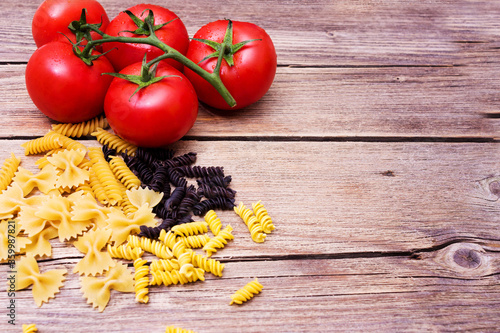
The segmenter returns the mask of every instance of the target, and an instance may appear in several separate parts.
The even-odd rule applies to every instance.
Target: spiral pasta
[[[200,268],[196,268],[191,264],[184,264],[179,270],[165,271],[159,270],[151,272],[152,278],[150,281],[150,285],[164,285],[166,286],[179,283],[184,284],[197,281],[199,280],[204,281],[204,270]]]
[[[173,258],[173,255],[169,248],[163,243],[159,241],[150,239],[145,237],[139,237],[135,235],[129,235],[127,239],[129,245],[134,248],[139,247],[145,251],[153,254],[162,259],[169,259]]]
[[[253,215],[252,211],[245,206],[241,201],[237,207],[234,207],[234,211],[241,217],[247,226],[250,232],[252,240],[255,242],[260,243],[264,242],[266,235],[263,231],[261,225],[255,215]]]
[[[105,128],[109,127],[107,120],[103,114],[87,121],[82,122],[78,123],[70,123],[52,124],[52,130],[57,133],[70,137],[79,138],[83,136],[87,136],[99,128]]]
[[[25,156],[38,154],[62,147],[62,143],[59,137],[50,136],[52,135],[50,134],[55,132],[49,132],[42,137],[25,142],[21,145],[25,150]]]
[[[175,234],[170,230],[168,232],[165,230],[161,230],[158,239],[168,246],[172,250],[177,241],[177,235]]]
[[[35,324],[23,324],[22,327],[22,333],[31,333],[38,332],[38,330]]]
[[[104,188],[108,200],[106,201],[112,205],[116,204],[122,200],[122,192],[119,185],[117,180],[105,159],[102,150],[96,147],[90,147],[88,153],[92,163],[92,168],[97,176],[97,177]]]
[[[166,329],[165,333],[195,333],[194,331],[181,328],[173,326],[168,326]]]
[[[140,188],[141,182],[137,177],[129,168],[124,161],[120,157],[116,156],[112,156],[110,159],[109,164],[115,176],[119,181],[123,183],[128,190]]]
[[[152,260],[151,264],[150,265],[150,270],[152,271],[156,271],[160,270],[167,271],[177,270],[181,268],[177,259],[159,259],[157,260]]]
[[[147,261],[141,258],[134,259],[134,266],[135,272],[134,277],[135,283],[134,281],[134,286],[136,297],[136,302],[143,303],[148,303],[149,299],[148,294],[149,290],[148,288],[149,284],[149,280],[148,276],[149,272],[149,267],[146,265]]]
[[[101,128],[96,129],[91,135],[96,137],[97,141],[104,145],[106,145],[110,148],[115,149],[117,153],[126,152],[127,155],[134,155],[137,149],[137,146],[131,144],[122,139],[118,136],[107,131]]]
[[[86,151],[87,149],[83,144],[68,137],[59,133],[57,133],[53,131],[50,131],[45,135],[51,139],[60,142],[61,146],[60,147],[65,149],[72,150],[82,149]]]
[[[261,201],[259,200],[258,202],[254,203],[252,203],[252,206],[253,212],[257,219],[261,225],[263,232],[268,234],[272,232],[275,228],[271,218],[268,213]]]
[[[174,226],[171,230],[174,234],[181,236],[188,236],[205,233],[208,231],[208,225],[209,224],[204,221],[194,221],[196,222],[185,223]]]
[[[93,169],[89,169],[89,185],[94,195],[93,196],[100,202],[104,204],[106,204],[109,200],[106,194],[104,187],[100,182],[97,176],[97,175]]]
[[[198,248],[202,248],[209,240],[210,242],[210,238],[209,236],[205,234],[200,234],[202,235],[195,235],[182,237],[178,237],[178,240],[182,241],[187,248],[195,249]]]
[[[220,219],[218,218],[216,213],[214,210],[210,210],[205,214],[204,218],[208,225],[211,231],[214,236],[217,236],[220,231],[222,227],[222,223]]]
[[[11,153],[11,157],[6,159],[3,164],[1,169],[0,170],[0,193],[6,189],[10,184],[21,162],[20,158],[18,158],[13,154],[15,153]]]
[[[231,296],[232,301],[231,299],[230,305],[235,304],[241,304],[247,301],[252,298],[257,294],[259,294],[262,290],[263,289],[263,285],[258,282],[257,277],[255,280],[248,283],[242,288],[238,290]]]
[[[234,239],[234,235],[232,235],[232,229],[231,225],[227,225],[224,229],[220,231],[218,235],[210,239],[210,240],[203,248],[204,251],[206,251],[208,257],[209,257],[219,249],[223,248],[227,243],[230,240]]]
[[[205,271],[211,273],[216,276],[221,277],[222,277],[222,269],[223,271],[225,265],[220,262],[220,261],[213,259],[209,259],[199,254],[197,254],[193,251],[191,251],[191,260],[192,264],[196,267],[202,268]]]
[[[135,260],[143,256],[144,250],[140,247],[135,247],[135,248],[128,245],[125,245],[113,246],[109,244],[107,246],[107,250],[113,259],[114,258],[130,260]]]

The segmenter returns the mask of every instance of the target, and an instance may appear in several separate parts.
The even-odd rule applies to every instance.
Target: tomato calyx
[[[206,39],[192,38],[192,39],[205,44],[213,48],[216,51],[212,53],[203,58],[198,64],[199,64],[209,59],[222,57],[226,61],[229,66],[234,66],[234,54],[239,51],[242,47],[251,42],[255,41],[259,41],[262,39],[252,39],[243,41],[233,45],[233,25],[231,20],[228,20],[228,25],[226,29],[225,35],[222,43],[218,43],[214,41]]]
[[[76,44],[79,45],[84,41],[91,41],[92,39],[91,32],[99,29],[102,25],[102,17],[100,23],[94,24],[87,23],[86,15],[87,11],[84,7],[81,14],[80,20],[76,21],[77,20],[73,21],[69,24],[68,29],[76,35]]]
[[[124,79],[135,84],[138,86],[129,99],[131,99],[138,91],[162,80],[169,77],[177,77],[182,79],[180,76],[174,75],[156,76],[157,66],[158,68],[158,63],[154,63],[152,66],[148,66],[148,64],[146,61],[146,54],[142,63],[140,75],[132,75],[120,73],[103,73],[103,75],[108,75],[119,78]]]
[[[138,35],[144,35],[148,36],[152,34],[152,32],[156,31],[162,28],[173,21],[177,20],[179,18],[175,18],[167,22],[161,24],[155,25],[154,22],[154,14],[152,10],[147,9],[142,12],[149,11],[149,13],[143,21],[129,10],[123,11],[130,17],[137,27],[137,29],[133,31],[124,31],[129,32]]]

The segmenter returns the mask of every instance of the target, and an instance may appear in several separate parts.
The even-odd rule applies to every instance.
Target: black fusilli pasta
[[[148,186],[150,188],[157,192],[162,192],[165,188],[166,184],[168,184],[168,167],[164,165],[159,165],[154,172],[151,180]]]
[[[107,162],[111,162],[110,161],[111,156],[117,156],[117,151],[114,149],[109,147],[109,146],[105,144],[102,146],[102,150],[105,158]]]
[[[223,197],[232,199],[235,198],[236,191],[230,188],[219,186],[211,186],[208,184],[200,184],[197,190],[198,194],[207,198]]]
[[[200,178],[207,177],[220,176],[224,177],[224,172],[223,167],[219,167],[211,166],[213,167],[192,166],[181,166],[174,169],[185,177],[194,178]]]
[[[197,154],[193,152],[189,152],[189,153],[182,155],[174,157],[168,160],[164,160],[164,163],[168,166],[173,168],[174,167],[185,166],[190,165],[195,163],[196,161]]]
[[[179,204],[178,209],[179,214],[180,216],[184,216],[188,214],[194,206],[200,202],[201,198],[201,197],[197,192],[196,188],[192,185],[190,185],[187,189],[184,197]]]
[[[179,172],[174,168],[168,168],[168,176],[171,184],[177,187],[183,187],[187,186],[187,181],[180,172]]]
[[[235,204],[234,205],[235,200],[233,199],[217,197],[218,198],[214,198],[208,199],[201,201],[192,208],[194,215],[199,216],[203,216],[210,210],[220,209],[223,210],[230,210],[234,208]]]
[[[228,187],[232,180],[231,176],[215,176],[211,177],[203,177],[196,180],[198,185],[206,184],[208,185],[215,186]]]
[[[169,198],[165,201],[164,205],[165,209],[170,210],[176,210],[184,197],[185,197],[187,189],[186,186],[179,186],[181,187],[176,187],[172,192]]]

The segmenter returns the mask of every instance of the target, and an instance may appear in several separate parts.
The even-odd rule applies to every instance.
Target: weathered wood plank
[[[393,253],[431,248],[440,244],[470,238],[489,240],[500,240],[499,221],[500,202],[497,187],[500,180],[499,144],[410,143],[314,142],[230,142],[182,141],[173,146],[179,153],[198,152],[197,164],[203,166],[217,165],[224,166],[226,174],[233,176],[232,186],[237,192],[236,201],[248,205],[261,199],[275,222],[276,229],[263,244],[256,244],[250,239],[247,227],[233,211],[220,211],[220,217],[224,224],[231,224],[238,241],[220,254],[224,257],[264,257],[276,255],[321,255],[335,253],[361,253],[370,252]],[[22,156],[21,141],[0,141],[0,161],[4,160],[12,151],[18,156]],[[34,158],[23,157],[22,166],[35,170]],[[95,145],[96,141],[89,141],[88,145]]]
[[[201,25],[211,21],[225,18],[256,23],[267,30],[275,42],[280,65],[317,66],[334,66],[449,65],[475,61],[480,57],[492,57],[499,45],[497,35],[497,23],[499,19],[500,3],[493,1],[434,1],[404,2],[392,0],[378,1],[331,1],[327,0],[300,2],[254,0],[245,2],[244,8],[236,1],[228,1],[214,3],[174,2],[167,4],[184,22],[191,37]],[[31,19],[41,0],[21,1],[8,0],[0,2],[0,9],[2,13],[0,28],[0,62],[26,62],[35,48],[31,35]],[[131,0],[121,1],[101,0],[110,18],[136,3]],[[154,0],[149,3],[165,5],[162,1]]]
[[[133,294],[113,292],[107,308],[101,313],[91,309],[79,291],[80,285],[77,275],[69,273],[61,293],[40,308],[35,307],[30,289],[16,292],[16,323],[36,323],[41,331],[64,331],[69,325],[76,331],[107,332],[110,328],[124,332],[163,332],[166,326],[174,325],[202,332],[254,332],[277,331],[297,332],[352,331],[360,332],[372,331],[415,332],[425,330],[493,331],[499,326],[497,317],[500,292],[497,276],[500,268],[499,252],[490,252],[473,243],[457,243],[436,251],[426,253],[417,260],[403,256],[387,256],[364,258],[313,259],[309,260],[228,261],[222,278],[216,278],[207,273],[205,281],[192,284],[150,288],[150,301],[147,305],[135,303]],[[256,277],[264,286],[262,293],[242,306],[229,306],[231,293]],[[40,262],[43,270],[66,268],[71,272],[78,259],[69,258],[60,260]],[[472,251],[476,266],[464,266],[457,256],[461,256],[464,250]],[[0,305],[9,303],[3,283],[0,290]],[[5,277],[8,270],[5,265],[0,265],[1,279]],[[1,320],[0,328],[9,329],[8,324]]]
[[[485,115],[499,109],[500,73],[497,66],[478,66],[471,67],[419,68],[345,68],[338,69],[324,68],[279,68],[274,84],[262,100],[246,109],[230,113],[211,110],[202,105],[195,125],[187,135],[191,137],[306,137],[317,138],[398,137],[481,138],[485,139],[497,137],[500,133],[500,122],[498,118],[489,117]],[[0,66],[0,137],[43,135],[50,129],[50,120],[38,111],[29,98],[24,81],[24,65]],[[491,75],[485,78],[484,71]]]

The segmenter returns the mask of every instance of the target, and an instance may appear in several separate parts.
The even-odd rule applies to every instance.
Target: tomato
[[[87,23],[97,24],[102,22],[101,30],[105,30],[109,23],[109,19],[104,9],[100,3],[94,0],[45,0],[35,12],[32,23],[32,34],[35,42],[38,47],[55,40],[67,40],[65,36],[69,37],[74,43],[76,40],[75,35],[67,28],[71,22],[80,20],[82,9],[85,8],[86,12]],[[100,35],[92,31],[91,35],[93,39],[99,39]]]
[[[103,110],[104,97],[113,77],[101,73],[115,72],[111,64],[103,55],[94,61],[92,66],[85,64],[79,57],[74,54],[72,45],[67,42],[54,41],[46,44],[36,50],[29,59],[25,73],[26,87],[31,98],[36,107],[47,116],[57,121],[67,123],[76,123],[88,120],[100,114]],[[99,54],[94,51],[94,55]]]
[[[123,139],[135,145],[143,147],[161,147],[179,140],[193,127],[198,111],[198,101],[196,93],[189,80],[179,71],[167,64],[160,64],[157,69],[156,76],[158,77],[170,75],[174,76],[164,78],[159,81],[139,90],[134,94],[139,85],[121,78],[114,78],[109,88],[105,99],[104,108],[107,119],[114,132]],[[141,63],[135,63],[123,69],[119,74],[136,75],[141,75]]]
[[[155,20],[154,22],[155,26],[174,20],[155,31],[156,36],[163,42],[172,47],[183,54],[186,53],[189,42],[189,37],[186,28],[181,20],[176,14],[165,8],[160,6],[148,4],[140,4],[127,9],[143,21],[149,14],[148,8],[153,11]],[[112,63],[117,72],[129,65],[143,60],[145,52],[148,54],[147,59],[148,61],[165,53],[154,46],[136,43],[126,43],[111,42],[103,44],[103,52],[109,51],[106,55]],[[106,34],[113,36],[138,37],[147,37],[146,35],[131,33],[139,28],[136,24],[124,11],[112,20],[105,31]],[[178,62],[172,59],[168,59],[163,61],[181,70],[183,66]]]
[[[274,79],[277,66],[277,55],[272,40],[265,30],[252,23],[232,21],[232,46],[244,41],[250,41],[232,54],[226,54],[227,58],[232,60],[235,64],[229,65],[226,58],[222,60],[221,69],[221,80],[238,104],[232,108],[228,105],[217,91],[206,81],[186,67],[184,73],[191,81],[201,101],[213,107],[226,110],[231,109],[241,109],[259,100],[269,89]],[[186,56],[206,70],[212,73],[217,63],[217,57],[213,57],[206,60],[203,59],[216,51],[213,47],[194,39],[200,39],[213,41],[217,43],[223,43],[227,28],[231,29],[229,20],[219,20],[210,23],[199,29],[190,43]],[[261,39],[252,41],[254,39]]]

